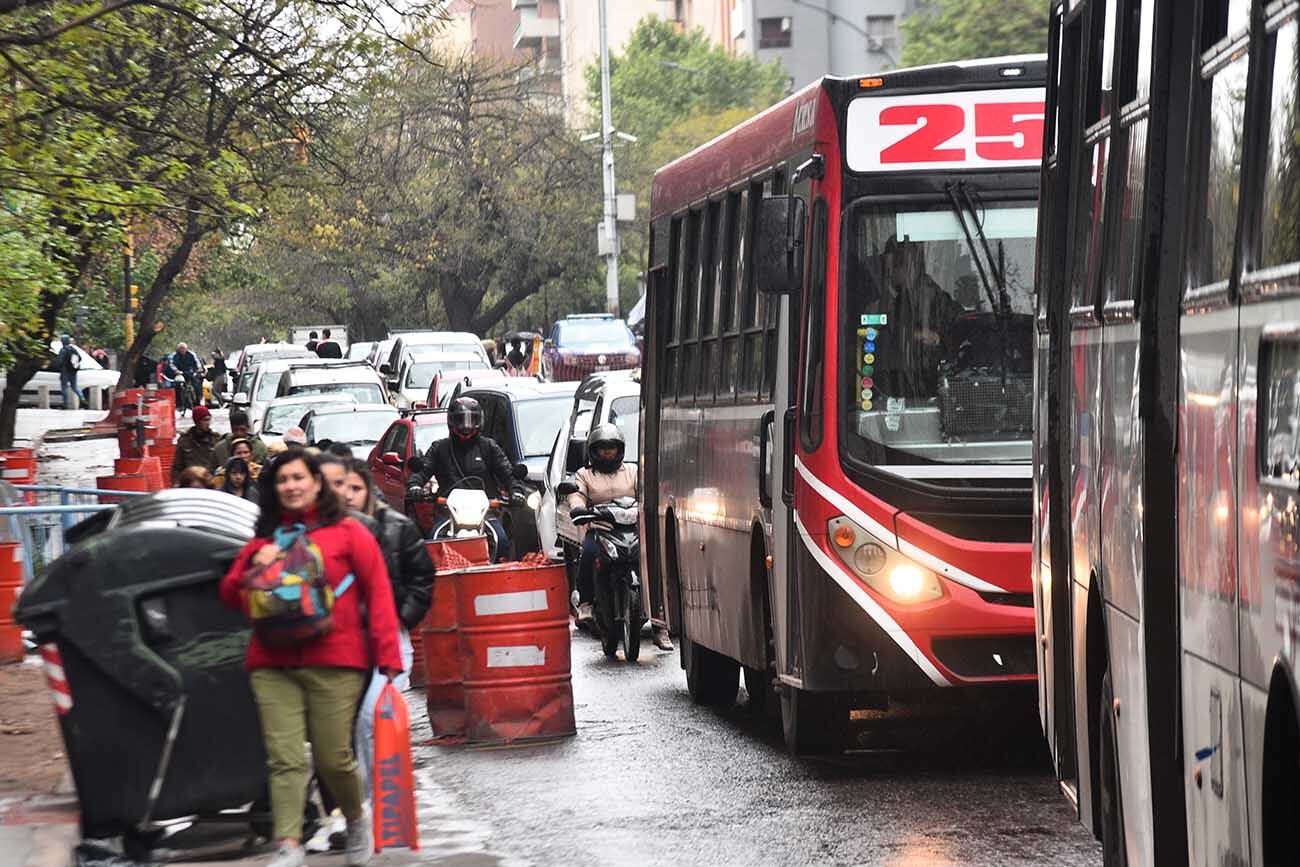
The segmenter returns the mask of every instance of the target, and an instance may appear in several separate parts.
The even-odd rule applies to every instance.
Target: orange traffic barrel
[[[425,687],[428,716],[434,735],[438,737],[463,736],[465,729],[465,702],[456,616],[456,581],[453,573],[440,571],[434,581],[431,606],[417,631],[421,637],[417,656],[421,666],[420,676]],[[427,543],[431,552],[439,543]],[[412,681],[414,685],[416,676],[413,664]]]
[[[96,484],[97,488],[104,490],[135,491],[147,493],[151,491],[148,477],[142,473],[135,473],[97,477]],[[99,500],[104,503],[116,503],[126,498],[103,496]]]
[[[158,491],[167,486],[164,480],[161,461],[156,455],[138,458],[126,457],[116,459],[114,465],[115,475],[125,475],[142,474],[147,477],[151,491]]]
[[[118,444],[120,456],[126,458],[140,458],[152,452],[159,440],[159,428],[147,422],[143,431],[143,441],[138,437],[135,424],[125,425],[118,430]]]
[[[0,480],[13,484],[28,485],[36,483],[37,460],[34,451],[29,448],[15,448],[0,451]],[[26,502],[30,505],[36,505],[36,491],[27,491],[25,497]]]
[[[22,546],[17,542],[0,542],[0,664],[22,661],[24,650],[21,627],[13,620],[13,610],[18,597],[22,590],[23,567]]]
[[[488,564],[490,560],[487,537],[482,535],[426,541],[426,547],[436,569],[440,572],[445,569],[458,569],[466,566]]]
[[[161,464],[161,470],[163,478],[169,485],[175,457],[176,445],[174,441],[168,440],[157,440],[149,449],[149,454],[158,458]]]
[[[576,734],[571,678],[569,592],[564,564],[535,565],[511,563],[466,568],[456,573],[458,626],[465,695],[466,734],[469,744],[499,744]]]

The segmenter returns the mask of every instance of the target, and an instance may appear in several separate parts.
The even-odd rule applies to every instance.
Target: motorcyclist
[[[511,462],[502,448],[495,440],[482,434],[483,412],[478,400],[463,396],[452,401],[448,411],[447,422],[450,436],[432,444],[407,480],[407,500],[422,499],[424,487],[431,477],[436,480],[439,494],[445,497],[454,487],[470,487],[483,490],[490,499],[509,499],[512,506],[521,506],[526,502],[524,489],[520,481],[514,478]],[[506,559],[510,544],[504,527],[496,516],[487,518],[498,537],[498,559]]]
[[[588,435],[586,448],[588,465],[578,470],[575,479],[578,490],[569,497],[570,517],[582,514],[594,505],[607,503],[621,497],[635,497],[637,492],[637,466],[624,461],[626,446],[624,436],[616,424],[605,422],[595,426]],[[578,568],[578,621],[592,620],[592,604],[595,592],[595,560],[599,553],[595,536],[584,526],[581,552]],[[654,630],[654,642],[659,649],[671,650],[673,646],[666,630],[657,626]]]

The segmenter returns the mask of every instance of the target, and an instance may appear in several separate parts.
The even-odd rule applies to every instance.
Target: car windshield
[[[415,445],[417,450],[422,453],[426,452],[433,443],[448,436],[448,432],[444,421],[436,423],[416,424],[414,428],[415,434]]]
[[[941,462],[1029,462],[1032,415],[1032,322],[1036,207],[1032,201],[979,202],[964,189],[930,205],[893,206],[859,202],[850,207],[844,225],[840,378],[844,409],[842,446],[852,458],[869,465]]]
[[[398,416],[396,410],[392,412],[378,411],[362,411],[316,415],[311,420],[311,438],[314,443],[326,440],[354,445],[375,444]]]
[[[382,390],[378,384],[372,383],[318,383],[300,385],[290,388],[290,394],[297,395],[338,394],[351,395],[358,404],[386,404]]]
[[[521,451],[525,457],[545,456],[549,454],[559,430],[566,420],[573,403],[572,396],[558,395],[553,397],[524,400],[516,403],[516,417],[519,434]]]
[[[639,434],[639,417],[640,401],[638,396],[625,396],[614,399],[610,405],[611,420],[618,426],[623,433],[626,445],[625,454],[625,459],[630,462],[634,462],[638,460]]]
[[[322,409],[347,404],[351,401],[341,400],[337,403],[329,402],[291,403],[278,405],[273,404],[268,408],[263,421],[262,433],[278,435],[282,434],[290,427],[296,426],[309,411]]]
[[[634,337],[623,321],[615,319],[594,319],[592,320],[573,320],[562,322],[559,327],[559,338],[557,342],[559,346],[582,346],[597,345],[621,348],[629,348],[635,345]]]
[[[427,389],[436,375],[441,371],[458,371],[487,369],[487,365],[477,359],[450,359],[438,361],[422,362],[413,364],[408,371],[404,388],[415,389]]]

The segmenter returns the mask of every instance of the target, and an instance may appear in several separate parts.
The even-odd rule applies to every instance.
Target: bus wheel
[[[780,687],[780,703],[783,734],[788,752],[792,755],[813,755],[837,753],[842,751],[845,726],[838,717],[840,703],[834,695],[805,691],[783,683]]]
[[[1108,670],[1102,679],[1099,711],[1100,771],[1100,805],[1102,832],[1103,860],[1104,867],[1127,867],[1126,846],[1122,815],[1122,806],[1118,760],[1118,748],[1114,717],[1114,698],[1110,674]]]
[[[695,643],[683,634],[680,641],[683,666],[686,672],[688,691],[693,701],[697,704],[719,707],[730,707],[735,703],[739,687],[739,663],[712,650]]]

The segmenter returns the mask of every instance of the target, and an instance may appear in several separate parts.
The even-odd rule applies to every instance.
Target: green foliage
[[[1047,52],[1048,4],[1037,0],[933,0],[902,24],[904,43],[901,61],[903,67],[986,57]]]

